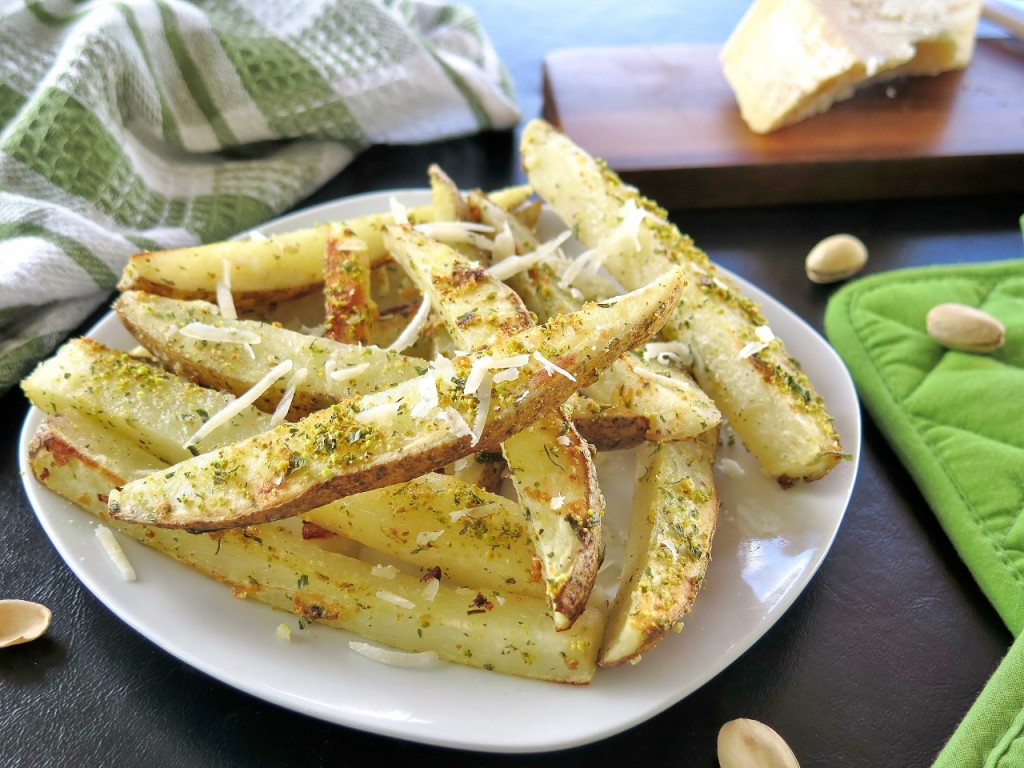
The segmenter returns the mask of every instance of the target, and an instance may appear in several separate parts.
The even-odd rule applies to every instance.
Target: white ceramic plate
[[[760,302],[775,332],[801,362],[835,416],[844,447],[853,456],[822,481],[784,491],[760,475],[742,448],[728,449],[719,475],[723,505],[706,584],[681,634],[672,634],[637,665],[598,671],[591,686],[575,687],[526,680],[448,664],[413,670],[382,666],[348,650],[349,633],[314,624],[299,632],[294,618],[254,602],[234,599],[226,588],[135,542],[123,539],[123,547],[138,572],[138,582],[123,582],[93,535],[94,519],[35,483],[25,463],[27,444],[41,416],[34,408],[26,420],[20,447],[27,494],[46,533],[65,561],[90,591],[130,626],[179,659],[230,685],[278,705],[334,723],[416,742],[494,752],[531,752],[560,749],[592,742],[628,729],[680,701],[734,661],[772,626],[808,584],[831,546],[852,492],[860,450],[860,414],[854,387],[841,359],[811,327],[770,297],[741,280],[751,296]],[[427,201],[425,192],[376,193],[342,200],[278,219],[259,229],[268,234],[387,209],[390,195],[411,206]],[[628,452],[601,456],[599,472],[608,501],[608,527],[623,530],[631,491],[632,469]],[[110,314],[89,334],[113,346],[135,346],[116,318]],[[278,639],[275,630],[282,621],[292,625],[291,642]],[[559,226],[550,215],[545,226]]]

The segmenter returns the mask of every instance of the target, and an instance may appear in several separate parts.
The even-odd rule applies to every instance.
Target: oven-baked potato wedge
[[[253,437],[175,465],[174,470],[131,482],[110,495],[111,515],[122,520],[169,527],[204,530],[250,525],[296,515],[343,496],[408,480],[480,450],[491,450],[565,401],[580,386],[586,386],[618,356],[654,335],[676,304],[682,287],[679,270],[673,270],[643,289],[633,292],[611,306],[589,305],[579,312],[552,318],[547,324],[527,329],[482,351],[459,357],[413,380],[318,411],[298,422],[283,424]],[[473,432],[481,400],[465,393],[465,382],[474,364],[486,358],[507,358],[515,355],[526,356],[517,379],[495,384],[482,429]]]
[[[518,676],[572,684],[587,684],[593,675],[603,622],[601,611],[588,611],[569,631],[555,633],[544,599],[492,587],[467,588],[441,579],[433,595],[418,574],[376,568],[374,564],[323,548],[316,539],[304,539],[294,525],[270,524],[197,535],[109,520],[103,490],[163,464],[121,437],[85,420],[46,417],[30,444],[29,463],[34,475],[45,486],[103,520],[118,533],[165,554],[228,586],[236,597],[255,600],[299,616],[303,622],[316,622],[352,631],[369,640],[411,652],[433,652],[443,660]],[[280,621],[268,613],[268,633]]]
[[[582,613],[595,583],[601,552],[601,519],[605,509],[590,449],[562,409],[553,409],[503,442],[501,446],[519,501],[525,508],[531,526],[544,580],[559,629],[568,627]],[[408,229],[387,227],[384,242],[397,261],[403,264],[441,315],[455,342],[470,349],[485,348],[535,325],[518,295],[480,266],[449,247]],[[494,374],[484,373],[479,383],[480,390],[490,390]]]
[[[719,424],[723,418],[712,400],[685,371],[659,363],[645,364],[634,354],[627,354],[613,364],[583,393],[599,403],[624,409],[643,419],[647,426],[645,439],[654,442],[689,439]],[[521,296],[526,307],[541,320],[557,314],[578,310],[585,300],[603,300],[618,295],[619,289],[608,279],[586,273],[587,280],[582,291],[574,286],[564,286],[555,264],[564,267],[567,261],[554,256],[509,276],[507,282]],[[533,234],[511,215],[478,193],[470,193],[469,202],[482,221],[499,230],[509,229],[519,255],[536,251],[541,245]]]
[[[288,417],[296,419],[355,395],[378,391],[421,374],[426,370],[428,363],[424,360],[370,345],[361,346],[308,335],[269,323],[251,320],[226,318],[218,313],[216,306],[200,300],[185,301],[129,290],[115,300],[114,309],[122,323],[134,337],[168,368],[205,386],[241,395],[252,387],[277,364],[290,359],[293,371],[305,369],[305,377],[297,382]],[[283,377],[268,388],[254,403],[264,411],[273,412],[287,387],[289,377]],[[218,329],[227,337],[222,342],[209,339],[216,334],[207,329]],[[201,327],[204,332],[187,336],[183,329]],[[251,340],[247,350],[243,340]]]
[[[713,473],[718,434],[718,429],[712,429],[690,441],[678,441],[662,444],[646,443],[637,449],[636,482],[622,574],[616,598],[609,611],[599,662],[603,667],[638,661],[642,654],[657,644],[672,629],[680,626],[684,615],[689,612],[705,578],[718,517],[719,497]]]
[[[542,119],[527,124],[521,142],[521,158],[531,185],[589,249],[603,245],[603,264],[627,289],[648,282],[652,277],[678,265],[685,271],[687,282],[680,305],[661,332],[664,337],[685,342],[692,354],[694,377],[711,397],[766,473],[783,484],[823,477],[842,460],[840,441],[823,400],[779,339],[772,335],[759,308],[686,237],[666,219],[665,213]],[[644,215],[633,232],[618,231],[628,214],[640,210]],[[606,247],[612,240],[619,240],[619,247]]]

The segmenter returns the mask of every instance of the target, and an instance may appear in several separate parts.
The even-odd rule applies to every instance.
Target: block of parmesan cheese
[[[967,66],[973,52],[981,0],[754,0],[721,52],[724,74],[734,92],[744,121],[755,133],[767,133],[827,110],[833,103],[848,98],[864,85],[905,75],[930,75]]]

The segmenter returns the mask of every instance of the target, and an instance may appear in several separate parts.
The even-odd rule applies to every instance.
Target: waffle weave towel
[[[360,150],[372,144],[418,142],[513,126],[519,119],[511,83],[473,12],[459,6],[402,0],[114,0],[27,0],[0,4],[0,392],[5,391],[108,297],[127,258],[138,251],[171,248],[226,238],[290,208],[347,165]]]

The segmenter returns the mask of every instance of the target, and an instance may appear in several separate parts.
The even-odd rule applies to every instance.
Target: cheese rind
[[[972,56],[981,0],[755,0],[722,50],[723,72],[734,92],[744,121],[755,133],[767,133],[825,111],[835,102],[850,98],[861,86],[903,75],[930,75],[967,66]]]

